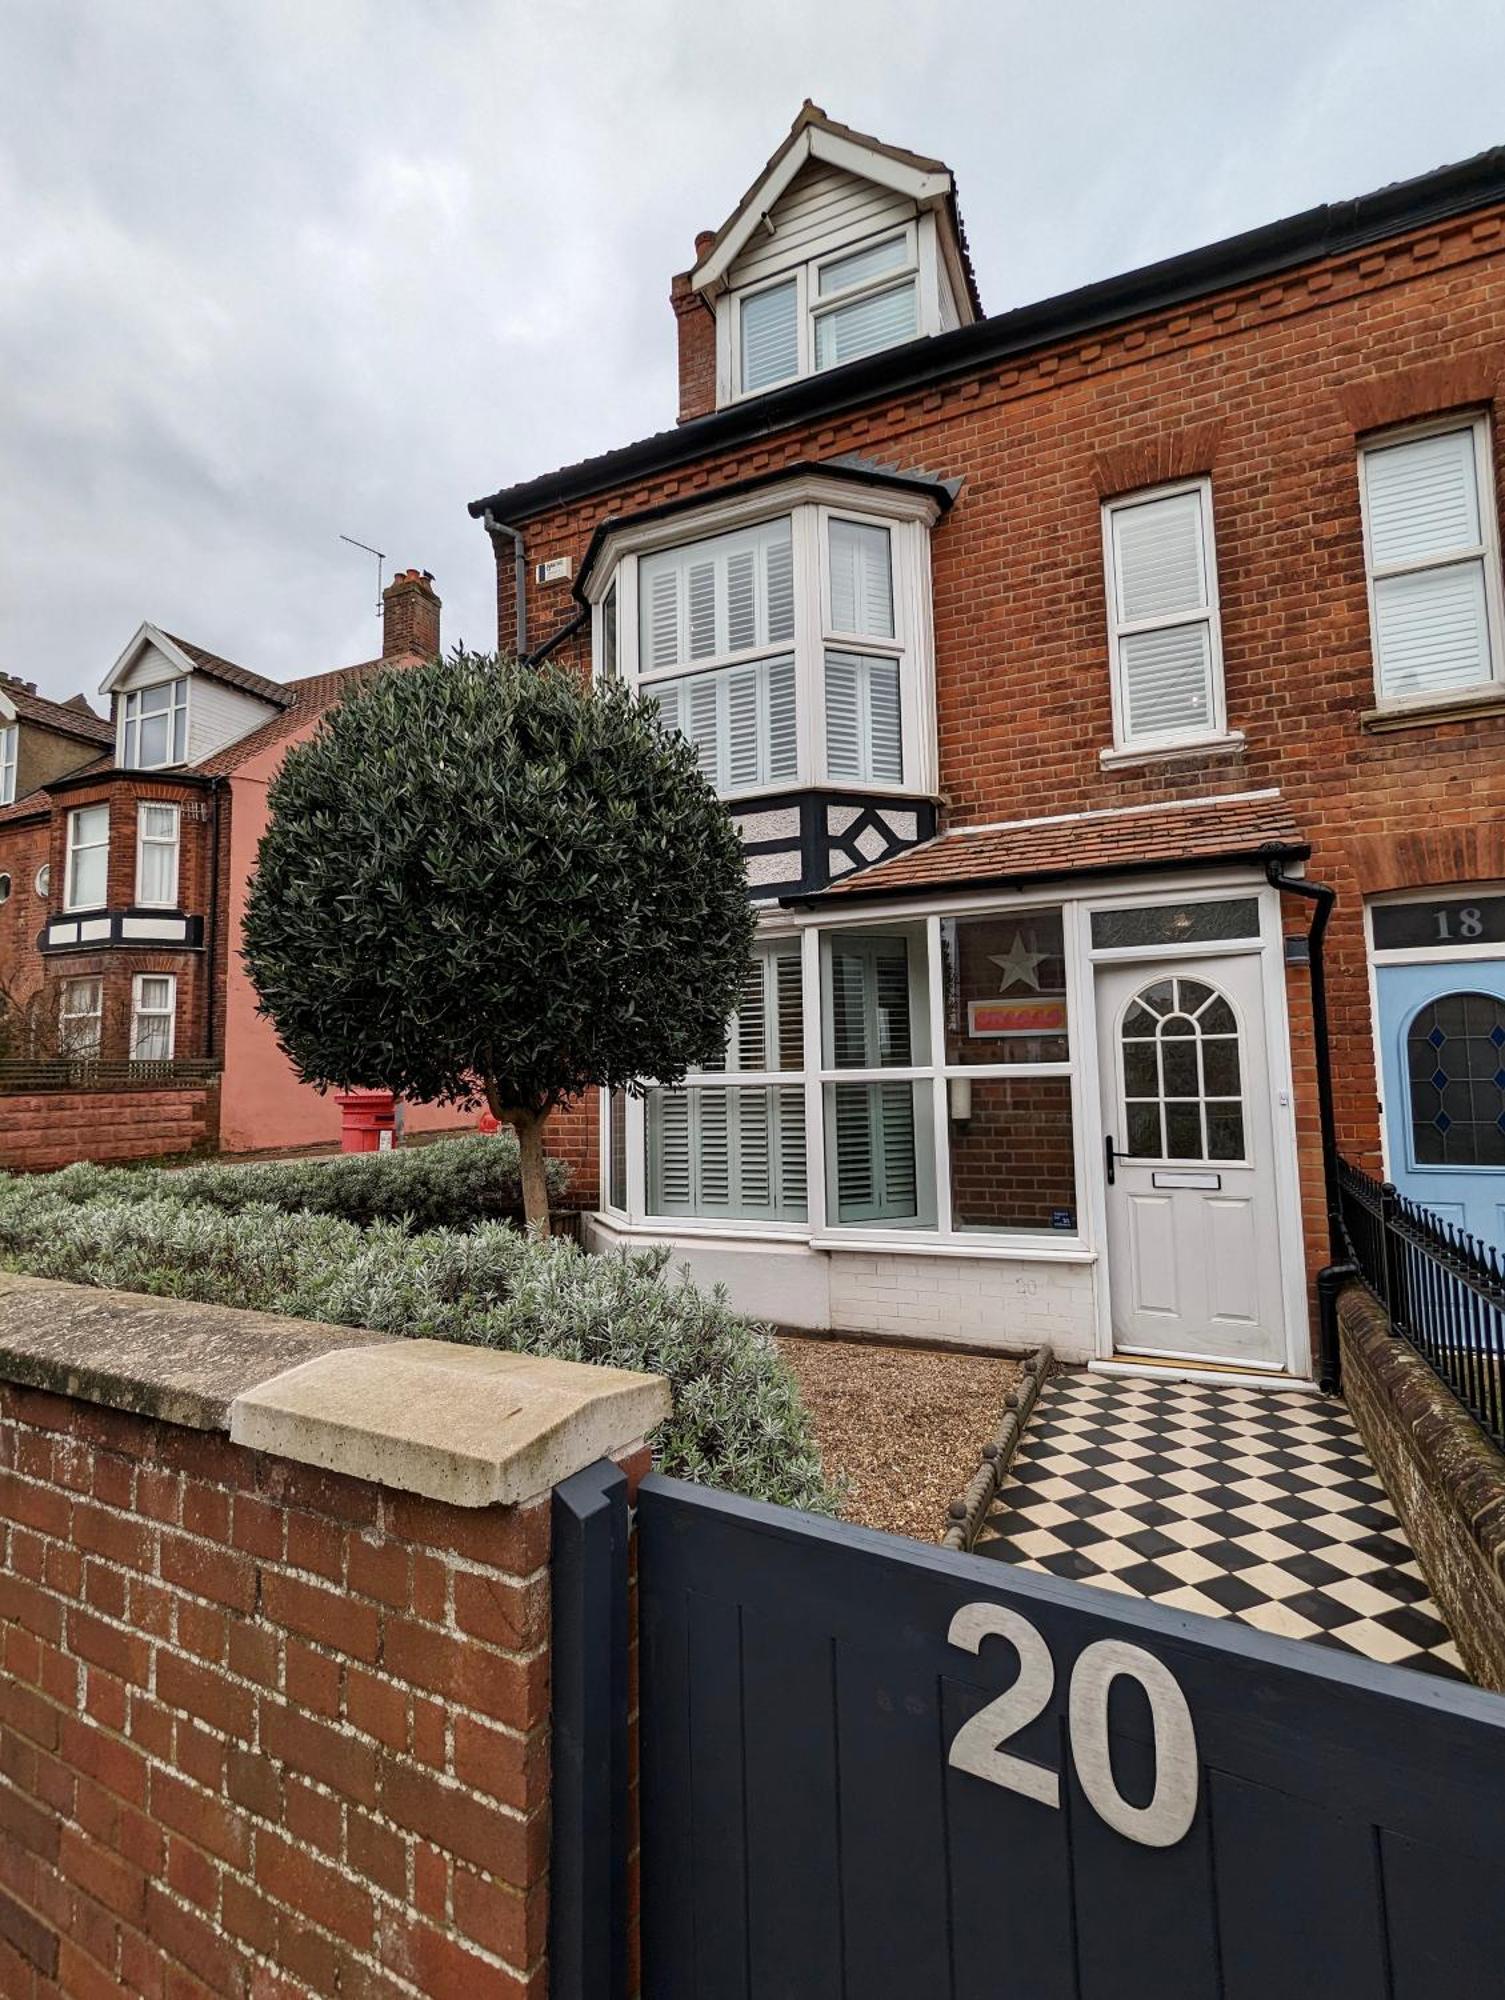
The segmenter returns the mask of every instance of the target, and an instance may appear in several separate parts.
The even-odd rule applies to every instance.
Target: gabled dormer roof
[[[108,695],[118,687],[147,648],[154,648],[184,675],[200,674],[278,707],[288,707],[294,699],[286,686],[243,668],[145,621],[138,629],[102,683],[100,693]]]
[[[954,176],[943,161],[903,149],[830,119],[822,109],[806,98],[788,134],[733,210],[703,249],[690,273],[691,286],[711,298],[724,286],[735,262],[760,229],[766,229],[775,205],[809,163],[816,161],[893,190],[923,209],[934,209],[944,216],[973,318],[981,318],[982,310],[957,204]]]

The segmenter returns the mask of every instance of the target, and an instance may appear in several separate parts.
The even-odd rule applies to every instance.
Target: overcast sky
[[[690,261],[695,230],[719,225],[809,94],[834,117],[953,166],[986,310],[995,312],[1505,142],[1505,6],[1491,0],[979,0],[548,0],[0,0],[0,665],[59,695],[95,688],[143,617],[279,679],[347,663],[376,651],[374,564],[338,540],[342,531],[436,574],[448,639],[495,644],[489,544],[464,510],[471,497],[673,423],[676,357],[667,281]]]

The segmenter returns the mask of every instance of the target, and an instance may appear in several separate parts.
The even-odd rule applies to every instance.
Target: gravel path
[[[847,1481],[848,1497],[841,1513],[850,1522],[935,1543],[945,1531],[947,1507],[975,1469],[980,1449],[1002,1417],[1003,1399],[1019,1373],[1016,1361],[831,1339],[778,1336],[778,1347],[796,1376],[813,1421],[817,1442],[828,1476]]]

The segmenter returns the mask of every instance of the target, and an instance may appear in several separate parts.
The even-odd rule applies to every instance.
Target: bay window
[[[604,560],[596,599],[595,660],[602,678],[621,676],[655,702],[665,724],[691,741],[707,779],[728,799],[801,788],[933,791],[935,762],[928,581],[928,529],[937,507],[930,497],[865,487],[855,496],[833,478],[792,481],[782,511],[737,520],[720,532],[693,537],[654,522],[634,549],[625,535],[615,564]],[[757,503],[745,502],[708,512],[748,516]]]
[[[1074,1063],[1070,1018],[1067,911],[1055,904],[1010,912],[826,925],[761,940],[718,1068],[693,1072],[678,1087],[609,1095],[603,1106],[602,1176],[606,1207],[649,1228],[654,1218],[778,1228],[828,1241],[967,1241],[1074,1237],[1078,1230]]]
[[[59,1045],[62,1055],[88,1060],[98,1059],[102,1046],[103,982],[99,977],[70,979],[63,982],[60,1000]]]

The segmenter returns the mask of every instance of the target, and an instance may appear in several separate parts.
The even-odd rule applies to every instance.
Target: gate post
[[[552,1824],[550,1874],[549,1953],[551,2000],[625,2000],[627,1989],[629,1790],[628,1735],[628,1479],[618,1465],[603,1460],[573,1475],[554,1489],[552,1508]]]

